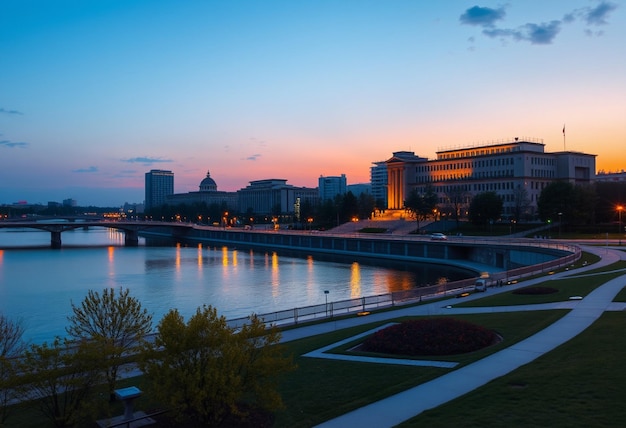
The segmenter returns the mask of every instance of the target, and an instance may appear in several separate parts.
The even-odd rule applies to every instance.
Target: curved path
[[[518,307],[464,308],[441,307],[442,301],[438,302],[371,315],[367,317],[346,319],[283,332],[283,342],[303,337],[361,324],[408,315],[430,315],[521,310],[554,309],[554,308],[571,309],[569,313],[550,326],[534,335],[503,350],[433,380],[353,411],[319,425],[321,427],[344,427],[348,426],[371,427],[391,427],[471,391],[532,361],[574,337],[589,326],[607,310],[623,310],[626,305],[612,304],[613,297],[626,285],[626,274],[605,283],[580,300],[541,305],[531,305]],[[596,247],[584,247],[584,250],[602,257],[601,262],[571,271],[561,272],[548,278],[543,277],[517,284],[513,287],[525,287],[539,282],[566,277],[613,263],[621,259],[626,261],[626,252]],[[512,285],[501,288],[490,289],[490,294],[512,290]],[[469,297],[479,298],[484,296],[474,295]]]

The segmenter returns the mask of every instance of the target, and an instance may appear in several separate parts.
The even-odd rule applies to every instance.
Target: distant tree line
[[[144,213],[145,217],[153,220],[193,222],[210,225],[216,223],[220,225],[227,221],[229,225],[235,225],[242,226],[246,225],[267,224],[275,221],[281,224],[287,224],[294,229],[323,228],[331,228],[343,223],[358,219],[360,220],[370,218],[373,212],[377,209],[375,200],[371,194],[362,193],[357,197],[351,191],[315,204],[305,200],[300,204],[299,211],[282,212],[279,205],[275,206],[270,213],[255,213],[251,207],[242,212],[229,208],[224,204],[212,204],[200,203],[171,205],[167,204],[152,208]]]

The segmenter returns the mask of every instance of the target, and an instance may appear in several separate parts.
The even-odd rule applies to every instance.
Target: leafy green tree
[[[70,325],[65,329],[72,339],[82,342],[87,342],[98,351],[99,355],[103,358],[103,368],[109,389],[110,398],[114,401],[114,392],[119,369],[126,361],[127,356],[138,352],[145,337],[152,330],[152,317],[136,298],[129,296],[129,289],[121,289],[118,295],[113,288],[103,290],[102,295],[91,290],[79,306],[72,303],[73,315],[68,317]]]
[[[186,323],[176,309],[170,310],[159,323],[154,344],[147,344],[141,358],[141,367],[151,385],[156,397],[171,407],[182,420],[191,418],[205,425],[217,425],[228,415],[246,416],[241,406],[243,401],[251,405],[271,410],[278,408],[283,404],[276,385],[278,375],[294,367],[291,359],[285,357],[279,344],[280,334],[275,327],[268,329],[258,317],[252,315],[249,322],[238,331],[228,326],[225,317],[217,315],[217,311],[210,306],[202,306]]]
[[[404,202],[405,209],[406,209],[415,217],[417,224],[417,229],[419,232],[420,222],[433,215],[433,211],[437,206],[437,196],[432,186],[427,186],[423,192],[418,192],[417,189],[413,189],[409,194],[407,198]]]
[[[56,338],[51,344],[32,345],[24,353],[18,366],[22,375],[20,392],[24,401],[33,400],[43,415],[52,421],[55,427],[85,426],[92,421],[97,409],[94,394],[94,387],[99,384],[102,379],[99,364],[99,356],[94,353],[94,348]]]
[[[1,314],[0,315],[0,426],[4,426],[5,421],[9,416],[10,405],[15,396],[15,383],[17,379],[17,371],[15,366],[17,362],[17,357],[21,355],[25,348],[25,344],[22,340],[24,330],[21,324],[13,321]]]
[[[539,216],[544,221],[558,219],[560,213],[560,217],[570,220],[572,219],[573,206],[576,198],[574,185],[566,181],[558,181],[549,184],[544,188],[539,196],[537,203]]]
[[[486,225],[498,220],[501,216],[503,207],[503,201],[494,191],[478,193],[472,200],[469,207],[469,217],[471,222],[476,225]]]

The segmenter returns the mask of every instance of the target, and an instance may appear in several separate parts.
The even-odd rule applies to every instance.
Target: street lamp
[[[325,303],[326,317],[328,317],[328,298],[329,290],[326,290],[324,291],[325,297],[326,302]]]
[[[561,229],[562,217],[563,213],[561,212],[558,213],[559,219],[559,240],[561,237]]]
[[[618,212],[618,220],[619,226],[618,233],[622,234],[622,223],[621,216],[623,209],[624,211],[624,206],[620,205],[619,204],[616,208]]]

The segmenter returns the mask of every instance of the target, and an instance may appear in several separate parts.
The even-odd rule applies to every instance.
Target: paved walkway
[[[626,285],[626,273],[602,285],[581,300],[573,300],[551,304],[484,308],[454,308],[441,301],[387,312],[373,314],[366,317],[357,317],[304,327],[283,332],[283,342],[362,324],[409,315],[431,315],[549,309],[572,309],[569,313],[547,328],[528,338],[490,356],[428,382],[353,411],[319,425],[321,427],[341,427],[352,426],[381,428],[393,426],[469,392],[530,362],[576,336],[593,323],[605,310],[624,310],[626,305],[612,302],[613,297]],[[515,288],[574,275],[622,260],[626,260],[626,252],[596,247],[584,247],[585,251],[601,256],[602,260],[598,263],[571,271],[562,272],[549,277],[538,278],[515,285],[489,289],[490,294],[508,291]],[[485,295],[473,294],[466,299],[480,298]]]

